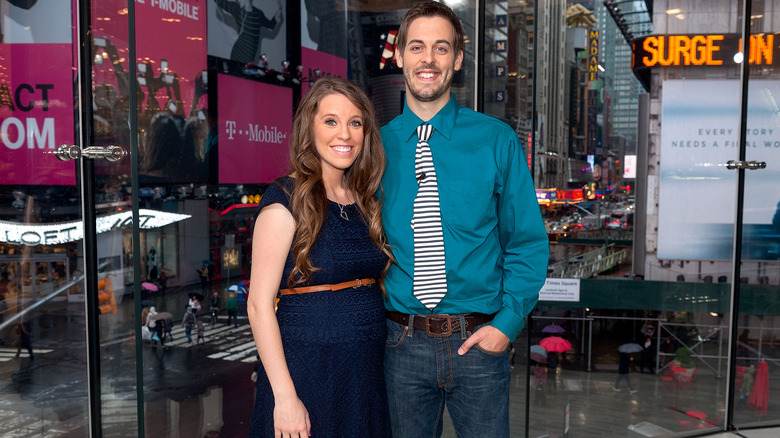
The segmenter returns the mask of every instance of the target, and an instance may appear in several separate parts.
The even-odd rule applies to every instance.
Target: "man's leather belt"
[[[477,327],[493,320],[496,314],[490,315],[479,313],[469,313],[461,315],[436,314],[422,315],[414,315],[413,322],[413,328],[419,330],[424,330],[430,337],[445,337],[461,331],[461,316],[465,318],[466,331],[470,332],[474,332]],[[394,311],[388,311],[386,314],[390,320],[408,327],[409,323],[410,315]]]
[[[365,279],[360,279],[334,284],[319,285],[302,287],[298,287],[291,289],[284,289],[280,290],[280,295],[288,295],[305,293],[323,291],[335,291],[350,288],[356,288],[364,286],[368,286],[376,283],[378,281],[374,278],[367,278]]]

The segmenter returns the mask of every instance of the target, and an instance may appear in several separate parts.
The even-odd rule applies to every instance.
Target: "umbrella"
[[[547,363],[547,351],[539,345],[534,345],[530,347],[530,359],[538,363]]]
[[[539,345],[543,348],[549,352],[564,352],[570,350],[572,347],[570,342],[560,337],[556,336],[551,336],[543,339],[542,340]]]
[[[618,347],[618,351],[622,353],[635,353],[639,352],[643,350],[643,347],[636,343],[627,343]]]
[[[152,307],[156,306],[156,303],[150,300],[142,300],[141,302],[141,306],[144,307]]]
[[[762,360],[758,364],[752,391],[751,391],[749,399],[749,405],[760,415],[765,415],[767,412],[769,397],[769,386],[768,367],[767,362]]]
[[[238,283],[240,284],[232,285],[226,288],[226,290],[230,292],[234,292],[243,294],[246,293],[246,289],[243,287],[242,283]]]
[[[173,315],[169,312],[160,312],[150,317],[151,320],[170,319],[172,319]]]
[[[542,331],[543,333],[560,334],[564,333],[567,331],[562,327],[560,326],[555,324],[551,324],[543,328]]]
[[[190,298],[195,297],[200,301],[202,301],[204,297],[203,294],[196,292],[190,292],[188,295]]]
[[[157,292],[158,290],[158,286],[150,282],[142,282],[141,285],[143,289],[148,290],[153,292]]]

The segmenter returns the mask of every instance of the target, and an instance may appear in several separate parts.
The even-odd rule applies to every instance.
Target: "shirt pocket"
[[[482,227],[496,222],[496,201],[493,191],[493,182],[482,180],[453,180],[449,185],[449,195],[445,211],[449,217],[445,218],[449,227],[474,231]]]

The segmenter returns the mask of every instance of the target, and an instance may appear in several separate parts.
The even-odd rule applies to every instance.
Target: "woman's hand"
[[[307,409],[297,397],[292,397],[279,397],[275,400],[274,417],[274,429],[276,438],[309,438],[311,426]]]

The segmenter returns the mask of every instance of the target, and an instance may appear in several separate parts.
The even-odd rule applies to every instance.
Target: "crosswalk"
[[[218,323],[213,326],[204,322],[204,340],[198,344],[197,327],[193,327],[192,336],[194,344],[190,345],[186,337],[185,328],[177,323],[172,330],[170,336],[166,335],[165,345],[169,347],[190,348],[202,348],[207,345],[209,351],[218,350],[206,356],[209,358],[229,361],[256,362],[256,348],[252,335],[250,325],[245,323],[236,327],[227,325],[223,323]],[[25,359],[30,357],[28,351],[22,348],[17,357],[17,347],[0,347],[0,363],[9,361],[18,357]],[[132,339],[132,335],[114,339],[100,345],[104,347],[110,344],[125,342]],[[36,356],[52,352],[53,348],[33,348],[33,355]],[[143,342],[150,344],[151,340]]]
[[[256,361],[256,349],[249,324],[243,324],[236,327],[220,323],[214,325],[204,322],[204,338],[199,344],[197,334],[197,327],[192,328],[192,339],[194,344],[190,344],[186,336],[185,328],[178,323],[171,331],[170,338],[166,337],[165,345],[169,347],[192,348],[200,348],[206,346],[211,350],[218,350],[206,356],[211,359],[218,359],[230,361],[252,362]]]
[[[0,348],[0,362],[4,362],[9,361],[17,357],[17,348]],[[38,348],[33,348],[33,355],[36,356],[41,354],[45,354],[54,350],[50,349]],[[28,358],[29,356],[27,349],[23,348],[19,354],[19,357],[24,358]]]

